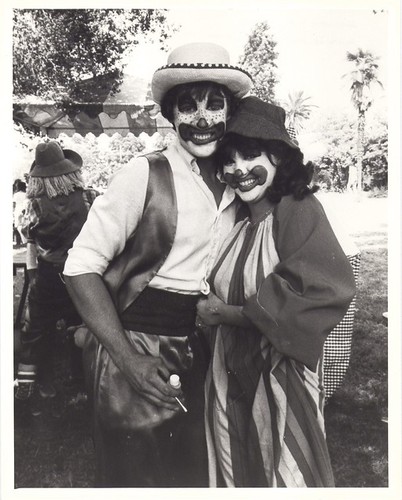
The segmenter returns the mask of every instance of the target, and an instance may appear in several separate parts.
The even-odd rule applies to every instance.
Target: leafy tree
[[[140,152],[144,150],[144,146],[140,140],[130,132],[123,138],[118,132],[111,137],[104,134],[97,138],[93,133],[89,133],[84,138],[79,134],[75,134],[71,137],[63,136],[63,146],[77,151],[83,157],[83,174],[87,185],[91,185],[98,188],[106,188],[111,175],[125,165]]]
[[[13,9],[13,74],[14,96],[19,97],[30,95],[57,101],[67,101],[81,97],[80,80],[91,77],[112,76],[114,83],[112,90],[116,91],[120,84],[124,65],[123,56],[127,49],[137,44],[142,37],[151,36],[161,44],[170,36],[172,28],[167,25],[164,10],[144,9]]]
[[[303,91],[296,91],[291,94],[288,94],[288,98],[282,104],[286,112],[287,118],[287,128],[294,131],[297,136],[304,127],[304,121],[309,118],[313,107],[317,107],[316,105],[306,102],[312,98],[310,97],[306,97]]]
[[[326,190],[343,192],[346,187],[349,169],[352,167],[355,161],[354,146],[354,124],[345,116],[336,117],[334,116],[328,116],[319,123],[316,124],[315,141],[324,146],[325,153],[318,158],[312,158],[317,166],[314,181]]]
[[[270,32],[270,28],[266,22],[262,22],[256,24],[251,33],[244,49],[244,53],[239,62],[245,70],[249,72],[253,79],[254,83],[252,93],[266,102],[275,102],[275,86],[278,81],[276,74],[276,70],[277,66],[276,61],[278,53],[275,50],[276,44]]]
[[[35,149],[37,145],[43,138],[28,130],[20,124],[14,123],[13,128],[13,180],[18,179],[26,179],[31,165],[35,156]]]
[[[388,182],[388,139],[387,128],[385,124],[382,124],[382,131],[378,136],[370,137],[368,138],[364,148],[363,163],[363,186],[365,190],[379,188],[377,189],[387,188]]]
[[[356,166],[355,129],[355,123],[347,116],[330,116],[316,124],[316,129],[313,133],[317,142],[324,146],[325,153],[315,158],[311,158],[317,166],[314,181],[324,189],[332,191],[343,191],[347,189],[348,181],[350,177],[349,172]],[[362,184],[363,189],[367,191],[376,188],[387,188],[388,163],[387,158],[388,153],[387,126],[385,122],[377,118],[367,125],[367,140],[364,146],[363,155]]]
[[[351,96],[353,104],[357,110],[358,114],[356,152],[356,167],[349,172],[350,178],[348,182],[348,189],[356,188],[359,192],[362,188],[362,175],[363,159],[365,139],[366,114],[373,102],[372,89],[372,84],[382,85],[378,78],[378,69],[377,58],[371,52],[360,49],[355,53],[347,52],[347,60],[353,63],[355,67],[348,75],[351,81]]]

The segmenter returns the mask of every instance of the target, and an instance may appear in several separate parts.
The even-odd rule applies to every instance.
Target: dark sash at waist
[[[49,269],[59,273],[63,271],[65,263],[63,262],[56,262],[48,261],[39,256],[38,256],[37,260],[38,264],[38,268],[40,268],[43,270]]]
[[[123,312],[121,319],[124,329],[138,331],[149,334],[171,336],[187,336],[193,333],[195,327],[196,305],[200,295],[188,295],[147,287],[141,293],[133,303]]]

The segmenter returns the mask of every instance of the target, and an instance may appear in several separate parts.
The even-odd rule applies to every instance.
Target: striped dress
[[[325,293],[325,286],[313,291],[309,278],[299,291],[294,288],[304,280],[298,276],[293,284],[291,276],[295,276],[295,265],[291,262],[297,251],[283,248],[284,261],[278,256],[278,238],[274,238],[276,215],[272,213],[253,223],[246,219],[235,226],[220,254],[210,279],[212,287],[217,296],[229,304],[240,305],[248,304],[243,310],[256,326],[248,329],[220,324],[212,334],[212,359],[206,382],[206,426],[209,464],[210,486],[245,487],[332,487],[334,483],[325,437],[323,413],[324,394],[321,377],[321,355],[311,367],[310,354],[305,359],[297,360],[291,353],[295,350],[305,351],[302,319],[299,339],[288,336],[288,344],[294,344],[287,355],[275,336],[275,328],[268,327],[272,319],[281,336],[286,336],[286,328],[280,331],[282,310],[288,318],[292,314],[304,316],[287,294],[303,296],[307,303],[299,307],[311,309],[317,299],[323,307],[321,314],[328,317],[327,334],[344,313],[351,298],[350,282],[354,275],[346,270],[348,286],[338,286],[337,282]],[[324,215],[309,218],[309,211],[316,215],[316,200],[305,203],[285,201],[283,205],[293,217],[281,217],[281,231],[293,235],[297,233],[292,223],[300,225],[307,216],[306,238],[294,244],[294,248],[303,247],[310,249],[317,246],[322,235],[328,232],[330,243],[334,240]],[[280,305],[282,293],[277,283],[272,288],[276,301],[270,299],[267,289],[267,276],[274,276],[278,271],[281,282],[288,272],[286,292]],[[344,288],[343,307],[334,306],[338,314],[326,313],[331,298],[322,300],[322,294],[330,296],[339,288]],[[309,342],[319,344],[312,351],[321,353],[326,334],[317,335],[313,330]],[[264,319],[261,328],[260,307],[270,310],[271,303],[273,318]],[[348,265],[346,258],[337,247],[335,253],[340,256],[340,275],[345,276],[341,268]],[[329,274],[336,268],[329,265]],[[329,257],[331,263],[334,259],[333,252]],[[299,216],[293,212],[296,205]],[[253,306],[253,299],[259,304]],[[302,268],[308,270],[308,264]]]

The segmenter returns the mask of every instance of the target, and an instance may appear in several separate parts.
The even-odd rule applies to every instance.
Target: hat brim
[[[179,67],[163,67],[155,72],[152,81],[152,92],[153,98],[156,103],[160,104],[164,96],[169,90],[177,85],[188,83],[204,81],[211,81],[226,86],[236,97],[240,98],[246,95],[252,87],[252,79],[248,74],[239,68],[227,66],[208,67],[204,66],[198,67],[185,67],[182,65]]]
[[[65,159],[47,166],[38,165],[35,161],[32,163],[29,175],[32,177],[52,177],[72,173],[78,170],[82,167],[83,162],[82,158],[79,154],[72,150],[64,149],[63,151]]]

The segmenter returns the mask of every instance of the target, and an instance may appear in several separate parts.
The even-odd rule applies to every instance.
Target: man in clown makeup
[[[228,52],[217,44],[195,43],[179,47],[170,54],[166,65],[155,71],[152,82],[153,96],[163,115],[172,123],[177,134],[177,140],[165,150],[136,158],[114,175],[106,193],[94,203],[87,221],[69,253],[64,272],[67,288],[90,333],[83,337],[84,361],[94,412],[94,438],[97,462],[96,485],[110,487],[207,486],[207,470],[203,421],[203,385],[207,359],[202,340],[195,330],[196,303],[199,297],[209,293],[208,277],[217,249],[234,224],[237,206],[233,189],[218,180],[213,155],[226,130],[226,121],[235,100],[243,97],[251,88],[251,77],[240,68],[230,65]],[[172,374],[180,376],[182,387],[176,388],[169,383]]]

